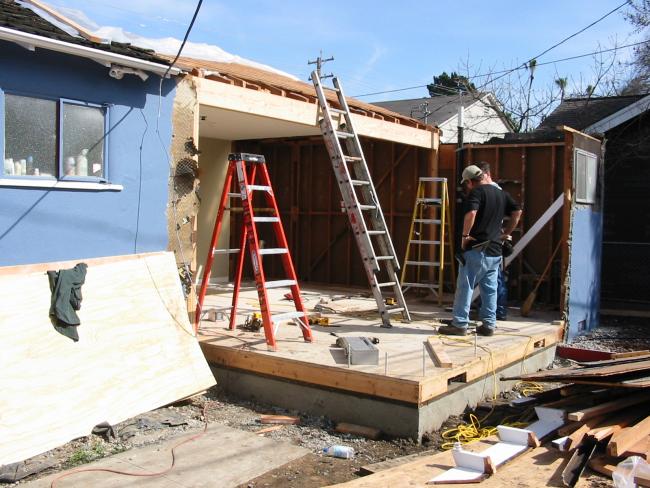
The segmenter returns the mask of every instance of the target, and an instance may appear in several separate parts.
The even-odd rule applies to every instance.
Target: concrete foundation
[[[349,422],[379,428],[388,436],[413,438],[420,441],[425,433],[437,430],[449,416],[461,414],[467,406],[475,406],[478,402],[491,397],[494,392],[494,379],[492,374],[469,383],[450,383],[448,392],[420,405],[400,402],[305,384],[223,367],[210,365],[220,387],[233,396],[304,412],[312,415],[325,416],[337,422]],[[518,361],[497,371],[496,392],[511,390],[516,381],[502,382],[499,377],[518,375],[524,371],[531,372],[546,368],[553,361],[555,354],[555,345],[538,349],[523,361]]]

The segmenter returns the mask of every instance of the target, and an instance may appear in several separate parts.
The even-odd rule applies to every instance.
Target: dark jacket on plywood
[[[56,330],[62,334],[74,340],[76,343],[79,339],[77,328],[81,323],[76,311],[80,310],[82,298],[81,287],[84,283],[87,269],[87,263],[79,263],[74,268],[70,269],[55,271],[47,271],[50,287],[52,294],[49,314]]]

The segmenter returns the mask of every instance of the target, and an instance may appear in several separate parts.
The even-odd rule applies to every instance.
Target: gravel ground
[[[583,336],[579,336],[572,341],[571,345],[580,348],[612,352],[623,352],[650,349],[650,319],[637,317],[617,317],[603,316],[601,320],[601,324],[598,328]]]

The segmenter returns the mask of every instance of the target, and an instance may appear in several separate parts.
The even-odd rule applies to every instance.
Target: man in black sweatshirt
[[[479,167],[470,164],[463,172],[461,184],[467,184],[470,192],[465,202],[461,248],[463,252],[464,264],[460,265],[453,309],[453,317],[451,325],[439,327],[438,333],[452,335],[465,335],[467,331],[471,301],[474,288],[478,284],[481,297],[481,306],[479,315],[482,325],[477,328],[477,333],[486,336],[493,335],[496,322],[497,282],[498,268],[501,262],[502,240],[508,237],[519,221],[521,214],[521,209],[508,193],[491,184]],[[507,226],[502,230],[504,216],[510,216]]]

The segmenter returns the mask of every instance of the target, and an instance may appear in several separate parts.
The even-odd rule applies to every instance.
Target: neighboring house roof
[[[208,79],[255,90],[260,90],[284,97],[311,103],[317,103],[317,98],[314,87],[311,83],[302,82],[276,73],[251,66],[234,63],[227,63],[182,57],[177,61],[176,66],[194,74]],[[430,127],[413,118],[396,113],[384,108],[369,104],[346,96],[351,112],[374,118],[421,129],[432,129]],[[337,98],[334,92],[326,89],[326,95],[329,101],[337,103]]]
[[[40,38],[44,38],[66,44],[99,51],[111,54],[162,65],[169,65],[169,61],[156,55],[153,51],[126,44],[114,42],[106,43],[99,43],[69,34],[28,8],[24,7],[12,0],[0,0],[0,30],[8,29]],[[0,34],[0,39],[7,37]]]
[[[627,96],[576,98],[564,99],[556,109],[538,126],[537,130],[542,130],[553,129],[559,126],[567,126],[577,130],[583,131],[592,125],[634,103],[645,97],[645,95],[631,95]]]
[[[440,95],[440,96],[378,102],[373,102],[373,104],[407,116],[415,117],[424,121],[425,109],[422,105],[426,104],[426,111],[430,112],[427,118],[427,123],[434,125],[440,126],[451,119],[457,116],[459,108],[461,104],[461,98],[457,95]],[[493,108],[501,115],[501,112],[495,107],[496,101],[490,93],[483,93],[476,95],[465,94],[462,98],[462,104],[465,109],[477,103],[484,104]],[[509,123],[503,116],[502,118],[507,127],[511,127]]]

